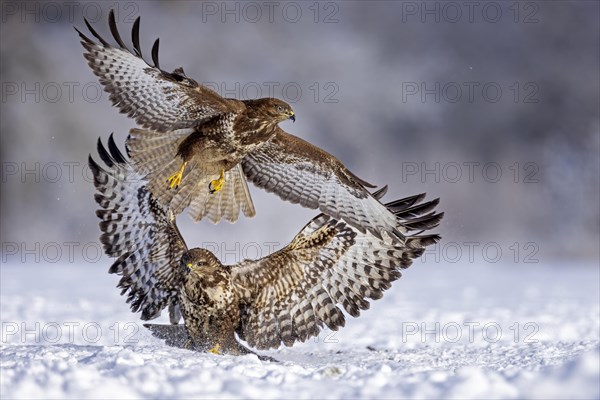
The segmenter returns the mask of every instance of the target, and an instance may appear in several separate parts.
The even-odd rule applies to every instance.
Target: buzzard
[[[355,318],[369,306],[369,300],[377,300],[425,248],[441,239],[438,235],[421,233],[438,225],[444,214],[431,212],[438,203],[438,199],[422,203],[424,195],[413,196],[386,204],[387,209],[395,216],[397,224],[406,232],[421,231],[415,235],[407,235],[405,243],[396,242],[384,232],[380,238],[368,232],[364,233],[343,221],[321,214],[314,218],[282,249],[257,260],[245,260],[233,265],[223,265],[213,253],[201,248],[188,248],[177,227],[173,212],[156,200],[147,187],[147,182],[124,157],[110,136],[107,149],[98,140],[98,154],[107,167],[102,167],[90,157],[89,162],[97,192],[94,197],[101,208],[96,212],[100,219],[101,241],[107,254],[116,259],[108,272],[121,275],[119,286],[134,312],[141,311],[142,320],[150,320],[159,316],[162,310],[169,306],[172,324],[178,323],[180,309],[189,338],[188,348],[231,354],[244,354],[250,352],[237,341],[236,335],[256,349],[270,349],[290,345],[317,335],[324,326],[335,331],[346,323],[343,310]],[[377,199],[386,192],[384,188],[373,194]]]
[[[127,48],[117,29],[113,11],[109,15],[109,26],[117,46],[108,43],[85,21],[87,27],[97,42],[78,31],[88,64],[108,93],[111,101],[120,111],[135,119],[141,128],[131,130],[126,143],[127,152],[138,172],[149,178],[148,189],[156,200],[169,205],[176,216],[188,207],[192,218],[197,221],[206,216],[215,224],[223,218],[235,223],[241,210],[248,217],[256,214],[247,184],[247,180],[285,200],[320,211],[357,229],[362,233],[368,231],[380,239],[384,233],[402,242],[405,233],[398,229],[396,216],[365,189],[374,187],[351,172],[336,158],[317,147],[282,130],[277,124],[288,119],[295,120],[295,114],[289,104],[274,98],[243,100],[222,97],[212,90],[187,77],[181,67],[170,73],[160,68],[158,57],[159,39],[155,41],[151,51],[152,64],[147,63],[142,56],[139,37],[140,17],[134,23],[132,33],[133,52]]]

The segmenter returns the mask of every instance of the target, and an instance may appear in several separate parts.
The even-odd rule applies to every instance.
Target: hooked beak
[[[189,262],[186,262],[182,260],[180,264],[184,271],[186,272],[190,272],[193,264]]]
[[[288,119],[292,120],[294,123],[296,119],[294,112],[292,111],[290,114],[289,118]]]

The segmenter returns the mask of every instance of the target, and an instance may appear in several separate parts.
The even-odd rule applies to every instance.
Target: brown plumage
[[[125,146],[138,172],[149,179],[148,189],[158,201],[169,206],[176,216],[187,208],[195,221],[206,217],[215,223],[224,218],[232,222],[236,221],[241,210],[247,216],[253,216],[255,212],[246,179],[286,200],[320,211],[348,223],[363,233],[367,230],[378,237],[386,233],[402,243],[406,232],[397,226],[395,216],[371,195],[365,187],[374,187],[352,173],[336,158],[315,146],[285,132],[277,125],[282,121],[295,118],[291,107],[283,101],[271,98],[242,101],[220,97],[217,93],[186,76],[181,67],[169,73],[159,67],[157,39],[152,49],[152,66],[143,59],[139,41],[139,18],[135,21],[132,32],[133,52],[126,47],[118,32],[113,12],[109,16],[110,29],[118,46],[109,45],[86,21],[87,27],[98,43],[79,32],[89,65],[107,91],[113,104],[140,124],[141,129],[132,129]]]
[[[422,235],[420,232],[436,227],[444,214],[434,212],[438,199],[423,203],[424,195],[414,196],[386,204],[387,209],[395,217],[398,228],[407,233],[420,231],[417,235],[407,235],[404,243],[399,243],[384,232],[381,238],[321,213],[309,222],[285,248],[257,260],[246,260],[233,265],[224,265],[209,251],[197,248],[189,250],[177,228],[173,213],[154,199],[146,187],[147,182],[119,152],[111,136],[107,151],[99,140],[98,151],[107,168],[102,168],[90,157],[89,165],[93,172],[102,231],[101,240],[108,255],[117,258],[109,272],[122,275],[119,285],[127,295],[133,311],[141,311],[143,320],[155,319],[168,304],[173,324],[179,320],[179,308],[185,324],[179,328],[157,325],[148,326],[156,335],[172,341],[174,336],[189,338],[187,347],[205,351],[218,348],[221,353],[244,354],[250,351],[239,343],[237,337],[257,349],[276,348],[282,344],[288,346],[317,335],[324,326],[335,331],[345,324],[344,311],[355,318],[369,306],[369,300],[379,299],[415,258],[421,255],[425,247],[439,241],[439,235]],[[377,199],[384,195],[385,188],[373,194]],[[185,336],[177,330],[186,330]]]
[[[248,216],[253,216],[255,212],[244,177],[238,166],[243,157],[273,136],[278,123],[295,118],[291,106],[283,101],[272,98],[242,101],[223,98],[212,90],[187,77],[181,68],[169,73],[158,67],[158,39],[153,47],[152,56],[155,66],[150,66],[142,59],[139,44],[139,17],[134,25],[133,32],[134,54],[130,52],[124,44],[117,29],[114,14],[111,9],[109,16],[110,29],[119,47],[113,47],[98,34],[86,20],[86,25],[99,44],[79,32],[89,65],[110,94],[109,98],[119,110],[134,118],[145,130],[132,130],[127,146],[134,164],[142,174],[148,175],[150,181],[149,188],[156,198],[165,204],[172,203],[176,215],[192,203],[198,211],[193,217],[198,220],[212,211],[195,205],[205,206],[210,199],[214,203],[224,197],[223,202],[234,201],[225,212],[225,217],[234,222],[240,209]],[[231,181],[231,186],[222,194],[216,193],[209,197],[211,184],[215,186],[221,172],[228,172],[224,182]],[[221,218],[222,213],[214,213],[210,215],[215,222]]]

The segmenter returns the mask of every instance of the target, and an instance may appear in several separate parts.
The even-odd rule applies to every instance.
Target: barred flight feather
[[[290,105],[278,99],[270,98],[243,101],[224,98],[214,91],[187,77],[180,67],[169,73],[160,67],[158,58],[159,40],[155,41],[151,51],[152,64],[144,59],[140,43],[140,18],[134,21],[131,38],[133,50],[129,49],[118,31],[114,11],[109,12],[109,28],[116,44],[111,44],[95,31],[86,19],[89,36],[78,31],[88,64],[106,90],[113,105],[139,123],[144,129],[133,130],[127,144],[129,155],[138,171],[149,178],[148,189],[157,200],[168,206],[176,216],[187,208],[196,222],[205,216],[215,223],[223,218],[235,223],[241,210],[247,217],[255,214],[246,179],[287,201],[320,211],[348,224],[363,234],[367,232],[381,240],[385,235],[402,244],[409,229],[428,229],[430,225],[415,219],[411,225],[398,225],[393,211],[397,207],[406,209],[405,205],[419,203],[419,199],[413,197],[388,209],[367,191],[374,186],[354,174],[336,158],[319,148],[282,130],[277,124],[295,116]],[[225,187],[215,194],[209,195],[209,183],[219,176],[225,170]],[[186,162],[183,175],[177,173]],[[173,177],[174,187],[166,183]],[[180,176],[184,180],[175,188]],[[418,208],[410,212],[422,213]]]
[[[354,317],[369,308],[371,300],[378,299],[424,249],[440,240],[439,235],[418,233],[406,237],[401,241],[384,231],[375,236],[369,229],[362,231],[344,221],[325,214],[318,215],[301,230],[288,246],[261,259],[252,261],[246,260],[228,267],[221,264],[211,252],[199,249],[188,250],[177,228],[173,212],[162,205],[147,189],[148,180],[140,175],[119,151],[112,136],[108,139],[108,150],[98,141],[98,153],[106,168],[102,167],[90,157],[89,163],[97,190],[95,198],[100,207],[97,213],[102,231],[101,240],[107,254],[116,258],[108,272],[122,276],[118,285],[134,313],[140,311],[142,320],[156,318],[165,307],[169,307],[172,323],[177,322],[180,316],[178,306],[185,305],[182,309],[185,323],[195,340],[203,340],[207,337],[203,327],[226,326],[224,333],[216,339],[226,344],[227,350],[239,355],[244,352],[233,336],[233,331],[257,349],[268,349],[309,339],[325,328],[336,330],[345,325],[345,312]],[[418,195],[388,203],[386,210],[395,218],[396,230],[408,233],[418,229],[427,230],[438,225],[443,215],[434,211],[439,199],[423,202],[425,195]],[[193,274],[179,265],[193,261],[190,257],[206,257],[212,265],[209,269],[201,263]],[[377,203],[386,191],[386,186],[370,196]],[[222,285],[215,291],[202,292],[203,285]],[[227,294],[228,302],[224,303],[216,297],[212,293]],[[216,203],[217,211],[222,211],[223,204]],[[189,296],[185,284],[192,288]]]
[[[232,267],[232,280],[244,298],[238,335],[252,346],[261,349],[275,348],[282,344],[290,346],[297,341],[304,341],[316,335],[325,327],[335,331],[346,324],[342,309],[354,317],[358,317],[361,311],[369,308],[369,300],[377,300],[383,296],[383,292],[391,287],[391,283],[401,277],[401,270],[406,268],[423,253],[424,247],[435,243],[441,238],[437,235],[408,236],[403,244],[384,233],[381,237],[357,229],[328,215],[322,214],[310,221],[287,247],[265,258],[254,261],[245,261]],[[425,195],[418,195],[386,204],[388,210],[395,216],[398,229],[407,232],[413,230],[414,226],[432,228],[438,225],[444,213],[429,213],[438,203],[438,199],[420,204]],[[375,200],[386,194],[387,186],[372,195]]]
[[[116,259],[108,271],[122,276],[118,284],[134,312],[141,311],[143,320],[156,318],[166,306],[177,302],[177,293],[181,280],[178,263],[186,247],[175,225],[170,224],[172,216],[145,188],[146,181],[125,159],[116,146],[112,134],[108,141],[108,151],[98,140],[98,154],[108,169],[103,168],[90,157],[89,164],[94,176],[94,181],[97,191],[94,198],[101,208],[96,212],[100,219],[101,239],[106,254]]]
[[[192,127],[209,118],[228,109],[227,102],[215,92],[184,75],[182,70],[176,70],[170,73],[160,69],[158,62],[158,39],[153,47],[152,56],[154,65],[150,65],[143,59],[139,43],[139,33],[140,21],[139,16],[135,21],[132,33],[134,48],[133,53],[127,48],[118,31],[113,10],[109,14],[109,27],[118,47],[112,46],[98,34],[85,19],[85,24],[89,31],[100,43],[96,43],[77,29],[86,52],[84,56],[92,70],[109,94],[109,99],[122,112],[133,118],[141,125],[149,129],[168,131]]]

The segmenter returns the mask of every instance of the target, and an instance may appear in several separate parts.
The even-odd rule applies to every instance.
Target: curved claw
[[[169,183],[169,189],[175,188],[176,190],[180,185],[181,183],[183,178],[183,174],[185,167],[187,163],[185,162],[184,162],[181,167],[175,174],[168,178],[167,182]]]
[[[218,342],[212,349],[208,350],[208,352],[214,354],[221,355],[220,348],[220,346]]]
[[[219,191],[223,188],[225,181],[224,170],[221,170],[220,177],[217,179],[210,182],[209,187],[209,191],[212,195],[213,194]]]

